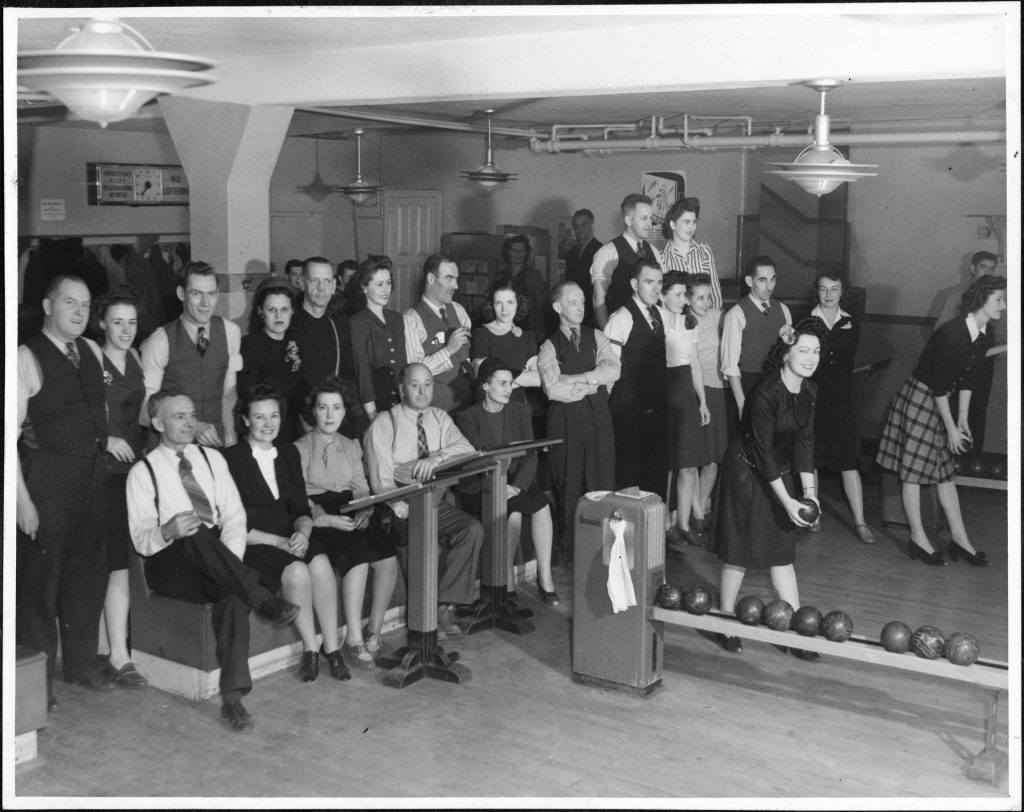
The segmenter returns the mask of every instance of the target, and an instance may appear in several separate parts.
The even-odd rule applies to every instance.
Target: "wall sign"
[[[88,205],[121,205],[134,206],[189,205],[189,187],[187,178],[181,166],[166,165],[87,163]]]

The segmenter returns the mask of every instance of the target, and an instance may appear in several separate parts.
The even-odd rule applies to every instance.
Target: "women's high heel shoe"
[[[935,552],[929,553],[914,542],[911,538],[909,544],[909,552],[911,560],[920,559],[923,563],[933,566],[946,566],[946,562],[940,552]]]
[[[962,556],[971,566],[990,566],[990,562],[987,560],[984,552],[978,551],[972,554],[952,540],[948,546],[949,557],[954,561],[958,561]]]

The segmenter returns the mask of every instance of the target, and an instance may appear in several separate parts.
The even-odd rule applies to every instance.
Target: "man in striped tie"
[[[214,604],[213,618],[218,660],[221,666],[222,716],[233,732],[250,732],[255,724],[240,700],[252,687],[248,663],[250,608],[276,625],[288,625],[299,612],[299,607],[273,594],[259,583],[259,572],[243,563],[247,533],[246,513],[226,463],[218,451],[195,445],[197,418],[195,407],[189,396],[161,390],[150,396],[147,407],[151,423],[160,436],[160,444],[131,469],[127,483],[129,527],[135,549],[145,557],[146,582],[155,593],[187,601]]]

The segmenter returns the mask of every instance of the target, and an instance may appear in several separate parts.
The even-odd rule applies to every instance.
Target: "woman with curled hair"
[[[527,236],[516,234],[507,238],[502,245],[502,256],[505,264],[499,271],[497,279],[504,283],[510,283],[517,294],[518,307],[516,317],[516,324],[522,328],[531,331],[538,344],[546,338],[547,332],[550,290],[539,270],[530,263],[532,248]]]
[[[739,435],[731,444],[722,463],[714,528],[715,550],[721,561],[720,610],[731,614],[747,568],[769,568],[772,584],[780,598],[797,608],[800,604],[795,567],[795,528],[810,526],[797,512],[804,507],[790,491],[791,472],[798,472],[804,497],[818,503],[814,481],[814,438],[815,386],[810,379],[819,365],[822,340],[826,331],[818,319],[804,319],[795,328],[785,325],[767,357],[764,377],[747,398]],[[725,650],[736,653],[742,650],[740,639],[721,634],[717,637]],[[820,659],[816,653],[793,649],[792,653],[808,661]]]
[[[960,316],[942,325],[932,334],[920,356],[916,369],[897,393],[889,409],[876,459],[881,466],[898,474],[902,484],[902,501],[910,526],[909,555],[931,566],[946,566],[943,554],[935,549],[925,532],[921,518],[920,485],[934,484],[951,533],[948,551],[954,562],[962,557],[973,566],[989,566],[985,553],[976,550],[968,538],[962,517],[954,479],[953,455],[969,450],[972,440],[968,419],[971,390],[984,358],[1006,351],[1006,344],[994,346],[989,323],[1000,319],[1005,308],[1006,278],[999,276],[982,276],[963,293],[960,305]],[[949,400],[953,392],[959,392],[955,417]]]
[[[713,254],[709,245],[693,238],[701,212],[700,201],[694,197],[685,197],[676,201],[669,209],[662,227],[663,235],[669,240],[660,256],[661,266],[665,271],[678,270],[690,275],[701,274],[708,274],[711,290],[711,307],[721,310],[722,306],[721,288],[716,269]]]
[[[537,366],[538,343],[534,334],[515,325],[519,301],[513,282],[499,279],[491,288],[489,298],[495,319],[472,331],[470,356],[475,375],[486,358],[499,357],[508,363],[514,379],[511,400],[522,403],[527,403],[526,388],[539,389],[541,382]]]
[[[322,539],[313,526],[298,451],[289,443],[277,443],[284,416],[283,397],[279,389],[269,384],[255,383],[240,393],[234,410],[239,442],[222,451],[246,510],[248,531],[246,552],[242,560],[261,573],[260,582],[272,592],[281,591],[286,600],[301,607],[294,623],[304,645],[298,675],[303,682],[315,682],[319,673],[319,654],[316,642],[315,620],[319,621],[323,639],[322,651],[327,659],[332,677],[345,681],[351,676],[342,659],[337,640],[337,582]]]

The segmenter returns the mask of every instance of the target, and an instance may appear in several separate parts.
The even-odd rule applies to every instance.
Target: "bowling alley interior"
[[[842,808],[1020,808],[1020,5],[1010,2],[861,6],[509,6],[210,8],[5,9],[6,448],[30,443],[16,423],[19,348],[44,325],[46,281],[62,272],[82,275],[92,294],[127,283],[163,296],[156,274],[201,259],[218,273],[217,315],[246,332],[256,290],[293,258],[324,257],[332,264],[386,254],[393,264],[390,309],[403,314],[420,300],[425,259],[440,250],[459,264],[457,301],[476,317],[510,234],[525,234],[547,290],[565,279],[576,213],[589,209],[595,239],[607,244],[624,232],[623,197],[645,192],[658,223],[678,198],[700,200],[695,239],[712,249],[724,313],[747,296],[747,261],[770,255],[777,275],[773,296],[799,321],[811,313],[819,271],[837,271],[847,286],[842,305],[860,327],[850,390],[863,522],[851,513],[847,472],[818,471],[819,523],[792,531],[801,605],[819,611],[809,631],[761,624],[760,608],[780,597],[769,569],[749,568],[738,594],[756,608],[751,624],[721,610],[722,563],[712,543],[665,547],[679,502],[667,472],[661,493],[592,491],[576,507],[573,544],[556,528],[551,570],[558,605],[546,600],[525,519],[512,585],[503,573],[504,525],[487,519],[476,588],[489,611],[438,642],[439,661],[414,650],[434,632],[434,591],[403,568],[382,628],[383,650],[399,654],[347,679],[299,680],[299,633],[251,615],[248,707],[256,728],[241,737],[223,723],[210,608],[150,594],[140,558],[131,552],[128,645],[148,688],[96,690],[54,679],[58,710],[47,710],[46,655],[21,646],[14,507],[4,523],[3,788],[4,808],[127,806],[783,808],[826,803]],[[983,443],[954,456],[956,499],[977,559],[954,555],[941,485],[921,485],[918,510],[925,533],[946,557],[935,567],[915,553],[899,476],[875,462],[893,403],[939,327],[944,306],[974,282],[978,255],[992,258],[989,274],[1005,277],[1005,310],[988,323],[1004,350],[993,355]],[[947,658],[954,632],[975,646],[968,666]],[[16,505],[15,454],[5,454],[5,505]],[[881,638],[894,621],[914,634],[901,650]],[[167,320],[140,310],[138,342]],[[537,444],[539,477],[552,468],[556,446]],[[420,495],[425,528],[444,486]],[[845,614],[846,635],[824,634],[829,613]],[[658,225],[649,237],[657,252],[671,242]],[[498,603],[495,584],[516,592],[515,603]]]

